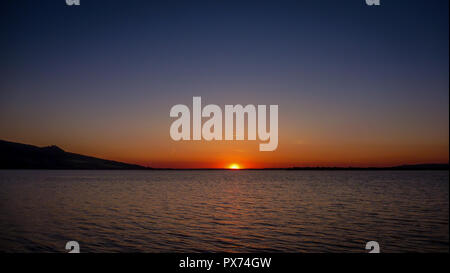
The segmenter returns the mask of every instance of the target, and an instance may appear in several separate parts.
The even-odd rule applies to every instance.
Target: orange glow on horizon
[[[241,168],[238,164],[234,163],[230,165],[229,164],[228,169],[235,169],[233,170],[241,169]]]

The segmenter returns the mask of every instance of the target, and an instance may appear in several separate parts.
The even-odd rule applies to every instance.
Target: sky
[[[381,0],[381,6],[367,6],[364,0],[255,1],[169,1],[81,0],[81,6],[67,6],[64,0],[41,1],[17,0],[4,3],[0,12],[0,29],[3,38],[0,48],[0,139],[42,146],[57,145],[67,151],[109,159],[155,167],[196,168],[222,168],[234,163],[246,168],[304,166],[385,166],[422,163],[449,163],[449,4],[448,0]],[[259,141],[173,141],[168,131],[174,119],[169,117],[170,108],[177,104],[184,104],[192,108],[192,96],[201,96],[203,105],[252,104],[279,105],[279,142],[277,150],[270,152],[259,152]]]

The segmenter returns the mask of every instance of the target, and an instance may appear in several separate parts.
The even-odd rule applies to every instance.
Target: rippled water
[[[292,252],[364,252],[365,242],[373,240],[378,241],[382,252],[449,252],[449,171],[443,171],[80,171],[8,171],[0,171],[0,251],[15,252],[62,252],[68,240],[78,240],[82,252]]]

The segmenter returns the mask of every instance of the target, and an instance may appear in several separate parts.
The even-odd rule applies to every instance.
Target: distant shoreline
[[[136,171],[449,171],[449,164],[425,164],[429,166],[406,165],[390,167],[301,167],[279,168],[248,168],[238,169],[216,168],[157,168],[145,167],[134,169],[119,169],[104,168],[106,169],[98,168],[29,168],[0,168],[0,170],[63,170],[67,171],[72,170],[85,170],[83,171],[92,170],[102,170],[121,171],[125,170]]]
[[[151,170],[196,171],[227,170],[232,170],[225,168],[155,168],[103,159],[67,152],[56,146],[39,147],[31,145],[0,140],[0,170]],[[285,170],[289,171],[296,170],[319,171],[364,170],[374,170],[378,171],[383,170],[449,170],[449,164],[437,163],[429,163],[424,164],[404,165],[384,167],[324,167],[300,167],[296,166],[283,168],[252,168],[234,169],[231,171],[260,170]]]

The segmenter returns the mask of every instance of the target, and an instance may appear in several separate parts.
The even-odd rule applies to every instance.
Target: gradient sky
[[[67,151],[155,167],[225,167],[234,162],[244,167],[323,166],[379,166],[430,162],[447,164],[449,157],[449,0],[381,0],[381,7],[367,7],[364,0],[265,1],[119,1],[81,0],[81,7],[67,7],[64,0],[45,1],[17,0],[4,2],[0,14],[2,41],[0,48],[0,139],[42,146],[55,144]],[[193,96],[201,96],[204,104],[257,104],[279,104],[279,146],[275,152],[258,152],[259,141],[174,142],[169,135],[170,119],[169,110],[175,104],[185,104],[191,107]]]

